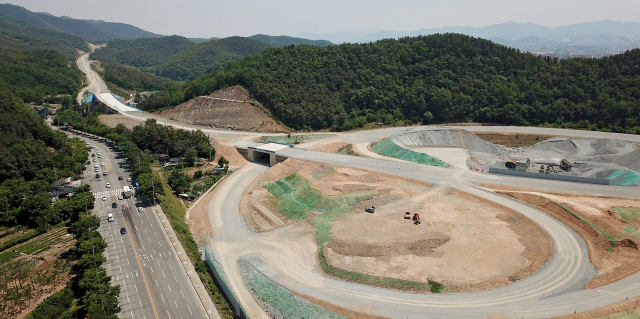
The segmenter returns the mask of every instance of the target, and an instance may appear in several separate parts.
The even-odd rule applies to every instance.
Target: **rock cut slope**
[[[264,132],[277,133],[290,132],[290,130],[282,124],[270,117],[268,113],[257,102],[251,98],[246,90],[239,86],[234,86],[217,91],[207,96],[200,96],[190,100],[171,109],[164,110],[156,113],[160,116],[181,122],[218,128],[226,128],[230,129],[254,132]]]

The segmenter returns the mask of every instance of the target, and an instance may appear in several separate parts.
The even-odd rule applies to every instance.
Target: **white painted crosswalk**
[[[93,195],[97,197],[108,196],[117,196],[122,194],[123,190],[124,189],[112,189],[107,191],[97,192],[93,193]]]

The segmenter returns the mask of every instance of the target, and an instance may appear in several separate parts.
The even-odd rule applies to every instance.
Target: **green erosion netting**
[[[309,140],[325,138],[335,136],[335,134],[308,134],[306,135],[295,135],[287,136],[289,135],[275,136],[262,136],[260,142],[271,142],[289,144],[297,144],[305,142]]]
[[[434,166],[445,167],[449,167],[449,165],[443,161],[435,157],[426,154],[413,151],[399,146],[393,141],[391,136],[371,146],[371,150],[381,155],[392,157],[416,163]]]
[[[308,319],[315,318],[336,319],[341,318],[348,319],[345,317],[334,313],[315,305],[296,298],[289,291],[274,283],[260,274],[255,274],[248,283],[249,288],[262,300],[272,305],[284,318],[291,319]]]
[[[640,220],[640,208],[637,208],[629,206],[630,207],[620,207],[616,208],[613,212],[620,216],[622,218],[626,221],[635,220]]]
[[[617,170],[605,179],[611,180],[610,184],[614,185],[629,186],[638,185],[640,181],[640,176],[633,171],[621,170]]]
[[[434,281],[427,283],[410,281],[364,274],[340,269],[329,264],[324,253],[324,249],[331,240],[331,229],[334,221],[345,214],[355,211],[351,206],[378,194],[378,191],[366,191],[356,192],[345,195],[338,195],[330,196],[312,188],[309,181],[295,173],[273,183],[265,185],[266,189],[280,201],[278,208],[282,214],[291,219],[297,220],[305,218],[310,215],[311,210],[323,213],[315,216],[311,220],[316,236],[319,257],[323,270],[333,275],[344,279],[376,286],[391,287],[405,289],[428,290],[434,292],[444,292],[444,286]]]

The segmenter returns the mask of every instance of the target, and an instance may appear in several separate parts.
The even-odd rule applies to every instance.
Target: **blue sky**
[[[296,35],[302,33],[327,33],[372,30],[410,31],[426,28],[436,28],[450,26],[471,26],[478,27],[510,21],[523,23],[530,22],[553,27],[607,19],[626,22],[640,22],[640,1],[636,0],[475,0],[397,0],[393,1],[367,0],[281,0],[274,1],[258,0],[107,0],[4,0],[36,12],[48,12],[57,16],[64,15],[81,19],[94,19],[131,24],[152,32],[168,35],[175,34],[191,37],[222,37],[234,35],[246,36],[261,33],[273,35]]]

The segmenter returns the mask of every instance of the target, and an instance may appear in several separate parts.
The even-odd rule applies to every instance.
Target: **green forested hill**
[[[257,34],[249,37],[249,38],[261,41],[275,47],[280,47],[292,45],[297,45],[304,44],[324,47],[333,44],[329,41],[325,40],[312,40],[301,38],[286,36],[272,36],[261,34]]]
[[[84,50],[88,50],[86,42],[80,37],[66,33],[39,28],[24,21],[6,15],[0,14],[0,47],[5,47],[23,50],[38,49],[48,49],[55,50],[60,52],[69,58],[74,58],[76,53],[76,48]]]
[[[270,46],[263,42],[243,37],[229,37],[223,39],[210,41],[200,44],[196,44],[191,46],[170,58],[165,62],[155,67],[149,68],[149,70],[157,75],[177,80],[191,80],[197,77],[218,69],[224,67],[227,63],[239,61],[244,56],[257,54]]]
[[[113,23],[101,21],[91,21],[76,19],[65,17],[58,17],[48,14],[32,12],[22,7],[9,4],[0,4],[0,13],[23,21],[35,27],[72,34],[93,42],[106,42],[113,39],[133,39],[147,37],[161,37],[162,35],[155,34],[130,25],[119,23]]]
[[[163,63],[168,59],[189,47],[195,45],[190,39],[175,35],[161,38],[142,38],[134,40],[116,40],[110,41],[107,47],[97,50],[91,54],[91,58],[97,60],[104,62],[113,62],[136,67],[146,67],[155,66]]]
[[[175,82],[169,79],[160,77],[144,72],[138,70],[134,68],[112,63],[105,63],[101,65],[104,70],[102,74],[104,80],[117,86],[127,90],[134,90],[139,92],[148,91],[153,91],[165,89],[173,84]]]
[[[75,94],[80,88],[82,84],[82,75],[73,62],[70,61],[58,52],[51,50],[36,50],[22,51],[4,48],[0,48],[0,87],[4,87],[9,89],[17,96],[25,102],[36,102],[40,103],[44,102],[45,96],[63,94]]]
[[[561,60],[538,57],[485,40],[457,34],[439,34],[429,36],[405,38],[364,44],[345,44],[326,47],[300,46],[268,49],[258,55],[246,57],[239,62],[185,84],[175,86],[141,104],[147,110],[178,104],[195,96],[207,94],[221,88],[234,85],[244,86],[260,102],[289,127],[300,129],[348,129],[376,121],[392,123],[403,119],[404,123],[462,121],[470,121],[525,125],[573,123],[575,127],[607,129],[640,133],[640,49],[604,59],[583,59]]]

